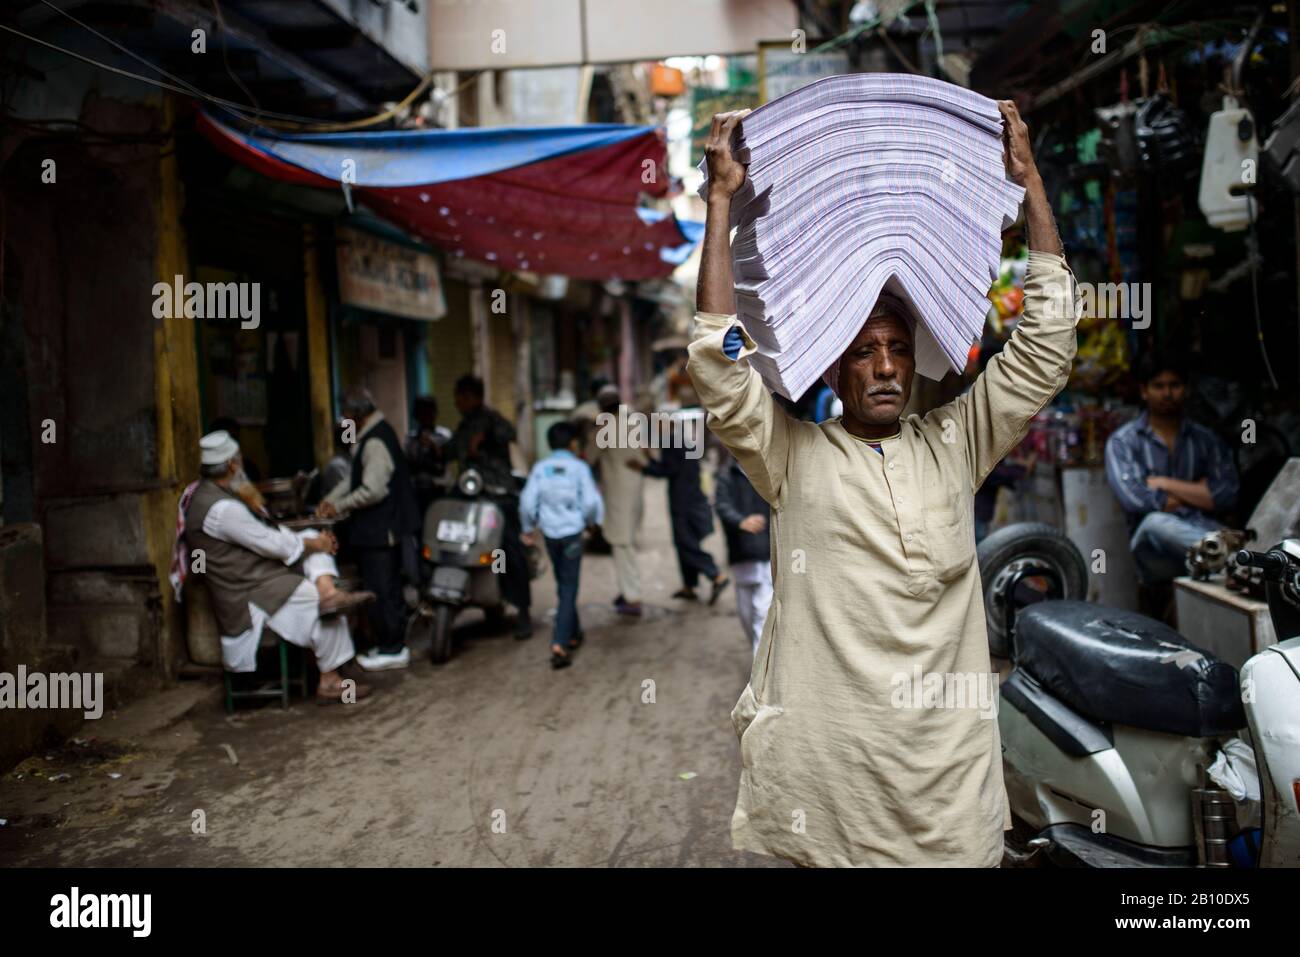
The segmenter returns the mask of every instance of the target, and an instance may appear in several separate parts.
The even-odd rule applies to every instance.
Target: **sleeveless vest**
[[[234,500],[241,508],[248,508],[240,498],[206,478],[195,490],[186,512],[186,540],[191,553],[196,549],[203,549],[205,570],[202,574],[209,589],[217,624],[223,636],[234,636],[246,631],[253,626],[248,605],[253,602],[270,616],[280,609],[304,579],[299,564],[289,567],[278,561],[260,555],[244,547],[214,538],[203,531],[203,522],[211,506],[224,499]]]
[[[355,547],[379,547],[399,544],[405,536],[413,534],[421,527],[421,519],[412,480],[404,451],[392,426],[385,420],[380,420],[361,439],[361,446],[352,460],[350,489],[355,489],[362,484],[364,447],[366,443],[377,441],[385,446],[394,464],[387,495],[380,501],[352,513],[347,520],[348,543]]]

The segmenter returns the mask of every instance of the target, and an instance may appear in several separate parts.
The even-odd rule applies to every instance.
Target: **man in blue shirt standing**
[[[536,545],[538,529],[544,538],[557,583],[558,605],[551,651],[553,669],[567,667],[572,663],[571,654],[580,645],[582,638],[576,607],[582,551],[582,533],[587,526],[602,523],[604,516],[604,505],[589,466],[576,455],[580,437],[577,430],[570,422],[557,422],[546,433],[552,454],[534,465],[521,496],[520,513],[524,542]]]
[[[1175,357],[1148,354],[1139,368],[1140,391],[1147,408],[1138,418],[1115,431],[1107,441],[1105,459],[1108,482],[1126,513],[1132,535],[1130,545],[1141,584],[1148,586],[1164,585],[1185,571],[1186,551],[1209,533],[1224,527],[1214,516],[1235,506],[1240,485],[1230,450],[1211,430],[1188,419],[1184,413],[1188,379],[1184,366]]]

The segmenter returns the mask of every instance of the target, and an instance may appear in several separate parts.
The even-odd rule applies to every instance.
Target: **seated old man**
[[[333,556],[338,544],[332,533],[313,530],[295,532],[274,524],[251,508],[242,496],[249,486],[238,444],[226,431],[216,431],[201,438],[201,480],[187,492],[181,507],[184,543],[191,570],[206,578],[221,638],[224,668],[232,672],[254,672],[257,652],[264,628],[315,654],[321,677],[317,690],[318,704],[349,700],[339,668],[354,657],[354,647],[343,612],[374,599],[372,593],[342,591],[335,583],[338,572]],[[371,689],[358,683],[353,690],[357,701],[367,696]]]

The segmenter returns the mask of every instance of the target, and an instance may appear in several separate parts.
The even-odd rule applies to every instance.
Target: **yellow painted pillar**
[[[319,264],[320,248],[320,232],[311,222],[303,226],[304,289],[307,335],[310,415],[313,434],[313,447],[317,465],[322,466],[334,455],[333,436],[334,430],[327,301]]]
[[[176,510],[180,492],[197,474],[199,460],[198,447],[201,425],[195,321],[182,316],[154,320],[153,349],[158,467],[158,486],[141,497],[142,519],[162,601],[162,647],[155,650],[155,665],[168,673],[184,645],[183,619],[168,578],[175,533]],[[159,149],[157,211],[155,222],[155,279],[171,283],[176,275],[185,275],[187,268],[186,246],[180,219],[182,190],[172,135]],[[163,97],[162,109],[164,129],[173,132],[175,111],[171,97]]]

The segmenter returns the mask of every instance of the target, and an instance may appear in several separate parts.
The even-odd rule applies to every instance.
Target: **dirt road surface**
[[[714,608],[670,600],[680,582],[668,534],[664,488],[649,483],[642,559],[648,613],[639,621],[618,618],[610,603],[616,591],[611,558],[587,556],[578,603],[587,641],[572,669],[551,671],[547,649],[554,588],[549,573],[533,583],[539,633],[528,642],[485,633],[476,612],[458,622],[459,652],[449,664],[435,668],[423,655],[409,670],[375,675],[376,696],[360,705],[325,708],[295,699],[289,712],[258,703],[226,716],[216,680],[190,681],[89,723],[66,745],[33,756],[0,779],[0,863],[7,865],[143,866],[770,866],[774,860],[732,851],[728,833],[739,773],[739,752],[728,715],[749,673],[749,646],[739,626],[730,589]],[[720,534],[705,542],[720,563],[726,557]]]

